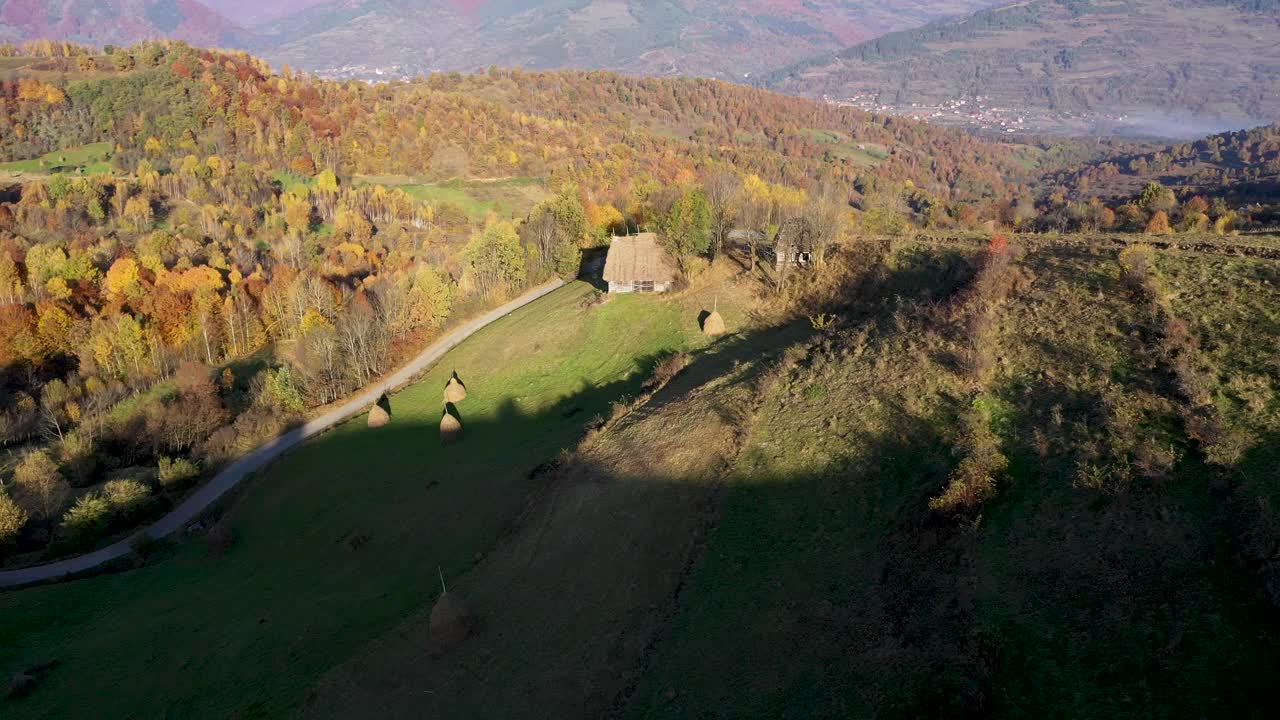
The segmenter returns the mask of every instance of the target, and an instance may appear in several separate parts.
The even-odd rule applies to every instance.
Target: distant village
[[[324,79],[344,81],[353,80],[373,82],[407,81],[426,73],[420,72],[399,64],[384,66],[378,66],[362,64],[351,64],[338,67],[325,68],[317,70],[316,74]]]
[[[911,118],[942,125],[956,126],[993,133],[1092,132],[1101,127],[1124,125],[1130,120],[1127,116],[1090,112],[1055,112],[1039,108],[1018,108],[1003,106],[987,95],[957,96],[935,105],[918,102],[907,104],[885,103],[876,92],[861,92],[845,98],[824,97],[825,102],[840,106],[857,108],[865,111]]]

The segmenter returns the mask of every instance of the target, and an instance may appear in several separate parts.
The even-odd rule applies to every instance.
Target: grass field
[[[519,177],[491,180],[455,180],[445,183],[426,183],[419,178],[403,176],[356,176],[353,180],[356,184],[381,185],[398,188],[417,200],[436,206],[446,203],[457,207],[474,220],[482,220],[492,212],[503,218],[521,216],[539,202],[549,197],[549,193],[539,178]],[[285,190],[297,190],[309,188],[315,180],[284,171],[274,171],[273,176]]]
[[[0,594],[0,669],[8,673],[56,662],[35,693],[4,705],[4,715],[36,718],[111,717],[279,717],[300,701],[319,676],[434,598],[437,565],[455,579],[486,554],[537,484],[530,472],[576,441],[585,423],[623,395],[636,392],[657,357],[702,344],[693,313],[677,301],[651,296],[624,296],[589,310],[582,307],[592,288],[576,282],[486,328],[451,353],[419,383],[392,397],[393,424],[373,432],[359,418],[311,442],[249,484],[227,518],[238,542],[224,557],[210,558],[199,539],[180,542],[157,564],[122,573]],[[455,368],[468,385],[469,397],[459,408],[468,438],[447,451],[438,440],[441,387]]]
[[[433,205],[447,203],[458,207],[473,219],[482,219],[492,212],[501,217],[520,216],[550,195],[539,178],[518,177],[491,181],[481,180],[460,181],[456,180],[445,183],[425,183],[415,178],[399,176],[369,176],[356,178],[357,182],[397,187],[417,199]]]
[[[287,192],[293,192],[297,193],[302,190],[308,190],[314,183],[315,179],[283,170],[275,170],[270,174],[274,180],[279,183],[282,189]]]
[[[875,166],[888,157],[888,150],[877,143],[861,142],[856,141],[844,134],[833,131],[808,128],[804,128],[799,132],[820,145],[828,146],[829,151],[837,157],[848,159],[861,166],[868,167]]]
[[[0,163],[0,173],[17,173],[28,174],[61,173],[89,175],[114,172],[110,164],[105,158],[112,152],[110,142],[99,142],[51,152],[39,158],[5,163]]]

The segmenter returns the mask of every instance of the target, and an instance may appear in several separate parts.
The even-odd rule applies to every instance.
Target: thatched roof
[[[817,244],[814,230],[810,222],[804,218],[792,218],[783,222],[779,228],[776,237],[776,247],[780,252],[788,249],[792,252],[812,252]]]
[[[444,592],[433,606],[429,620],[429,636],[431,644],[437,649],[446,649],[459,643],[468,638],[474,630],[474,618],[468,606],[456,593]]]
[[[654,233],[642,233],[636,236],[614,237],[609,248],[603,278],[606,282],[628,284],[640,281],[651,281],[657,283],[670,283],[675,281],[677,274],[676,264],[668,251],[663,247]]]

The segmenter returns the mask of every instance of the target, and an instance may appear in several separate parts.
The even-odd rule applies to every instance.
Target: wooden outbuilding
[[[784,221],[778,230],[775,240],[775,270],[780,272],[787,267],[806,267],[813,262],[816,249],[815,237],[811,224],[805,218],[793,218]]]

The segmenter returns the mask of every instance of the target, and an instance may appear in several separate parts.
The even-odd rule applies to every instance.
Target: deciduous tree
[[[44,519],[56,518],[65,506],[70,493],[70,486],[63,478],[48,452],[44,450],[37,450],[27,454],[14,471],[14,485],[16,498],[32,515]]]

